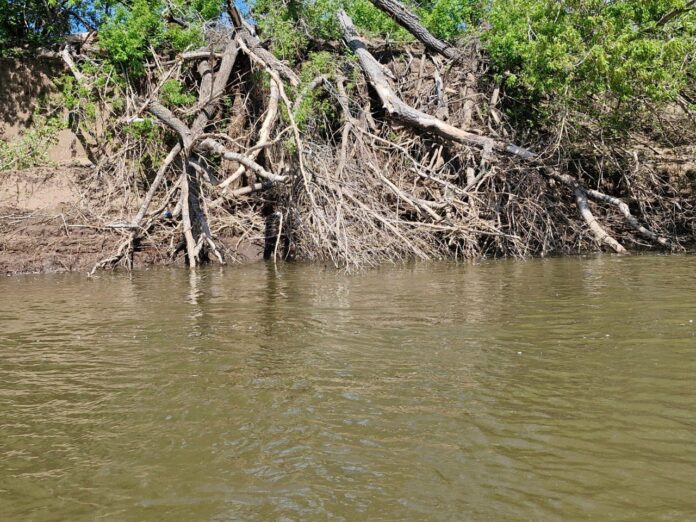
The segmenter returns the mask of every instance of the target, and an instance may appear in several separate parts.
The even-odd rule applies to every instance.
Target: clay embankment
[[[75,188],[75,180],[89,169],[61,166],[57,167],[0,173],[0,273],[10,274],[17,273],[80,270],[86,270],[107,250],[110,243],[109,238],[97,229],[69,226],[79,220],[80,197]]]
[[[91,205],[88,196],[80,191],[84,177],[92,175],[92,168],[58,166],[0,173],[0,274],[76,271],[88,272],[99,260],[112,254],[116,243],[121,239],[120,232],[84,224],[95,221],[87,210]],[[240,243],[239,238],[223,236],[221,240],[226,248],[236,253],[234,262],[249,262],[262,259],[263,244],[244,240]],[[134,258],[134,267],[139,268],[160,264],[172,264],[172,260],[153,243],[145,239],[140,246]],[[176,262],[183,265],[183,255]],[[115,215],[114,223],[119,221]]]

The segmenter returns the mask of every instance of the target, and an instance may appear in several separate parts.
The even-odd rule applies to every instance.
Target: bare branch
[[[192,132],[186,124],[178,118],[168,109],[159,102],[151,99],[147,106],[147,110],[165,124],[175,131],[180,137],[184,150],[188,150],[192,142]]]
[[[584,189],[577,187],[574,192],[577,206],[584,221],[585,221],[599,243],[603,243],[607,245],[617,253],[623,254],[627,253],[626,249],[617,241],[607,233],[604,229],[598,222],[590,210],[587,201],[587,195]]]
[[[363,70],[377,92],[384,107],[391,116],[409,125],[454,141],[483,148],[487,146],[528,160],[536,158],[532,152],[516,145],[502,142],[483,136],[462,130],[428,114],[417,110],[403,102],[395,93],[381,69],[379,62],[371,55],[364,43],[357,35],[351,19],[342,9],[338,15],[344,38],[348,46],[357,54]]]
[[[198,144],[197,149],[204,152],[209,152],[222,157],[228,160],[235,161],[250,169],[260,176],[274,182],[283,182],[287,180],[287,176],[273,174],[257,163],[244,155],[229,151],[221,144],[213,139],[207,138]]]

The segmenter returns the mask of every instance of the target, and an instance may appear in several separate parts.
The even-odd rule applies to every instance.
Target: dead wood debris
[[[209,47],[174,57],[156,57],[147,65],[148,79],[141,93],[125,92],[127,115],[104,126],[122,138],[105,147],[96,137],[90,150],[97,150],[99,159],[91,190],[100,190],[104,206],[99,225],[118,224],[122,237],[113,254],[97,263],[93,270],[130,265],[144,239],[169,250],[171,257],[183,252],[192,268],[213,258],[222,264],[236,255],[216,240],[217,232],[231,229],[241,239],[266,240],[268,257],[329,261],[340,267],[361,267],[386,261],[508,255],[517,256],[575,252],[603,245],[620,254],[627,250],[618,239],[638,244],[633,232],[653,245],[679,250],[681,240],[667,231],[693,227],[693,208],[682,208],[682,218],[666,209],[676,198],[639,205],[640,220],[624,199],[587,185],[577,173],[560,172],[564,166],[510,140],[515,136],[496,107],[500,104],[500,88],[484,81],[485,58],[474,43],[459,49],[433,38],[399,2],[380,0],[379,4],[426,45],[426,50],[445,56],[415,59],[408,53],[391,53],[385,63],[376,58],[344,12],[338,14],[346,45],[357,55],[361,72],[357,85],[347,88],[346,70],[316,78],[301,88],[298,74],[271,54],[233,8],[230,13],[236,27],[216,32]],[[194,109],[187,111],[169,109],[157,96],[162,83],[171,77],[194,83],[199,95]],[[161,151],[144,151],[144,142],[117,130],[126,123],[140,120],[147,111],[161,124]],[[299,127],[294,114],[310,92],[331,102],[339,116],[330,121],[321,115]],[[80,83],[90,81],[76,69],[74,51],[68,47],[59,54]],[[138,177],[132,168],[145,154],[160,161]],[[626,196],[638,200],[640,187],[629,187]],[[260,71],[268,81],[265,87],[252,76]],[[120,220],[114,220],[114,205],[119,207]],[[645,175],[645,184],[658,181]]]

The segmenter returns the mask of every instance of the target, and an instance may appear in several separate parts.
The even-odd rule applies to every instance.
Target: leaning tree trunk
[[[516,156],[525,162],[538,163],[539,159],[537,155],[525,148],[462,130],[426,113],[417,110],[402,101],[393,90],[379,63],[372,55],[358,35],[350,17],[341,9],[338,16],[345,42],[358,56],[362,69],[377,93],[384,107],[391,116],[402,122],[426,132],[438,135],[448,140],[481,147],[485,150],[495,150]],[[566,174],[560,174],[552,169],[541,169],[548,177],[558,180],[573,190],[576,204],[582,217],[600,244],[605,244],[618,253],[626,254],[627,250],[604,230],[589,209],[587,202],[587,195],[598,201],[616,205],[627,220],[628,224],[642,235],[665,246],[674,248],[669,241],[641,225],[631,213],[625,202],[596,190],[583,188],[578,181]],[[370,0],[379,7],[384,0]],[[391,4],[394,0],[385,0]]]
[[[452,141],[508,153],[526,159],[532,159],[536,156],[530,151],[524,148],[460,129],[424,112],[415,109],[402,101],[394,91],[390,84],[379,63],[372,55],[357,33],[351,19],[342,9],[338,14],[339,21],[346,43],[357,55],[362,68],[378,95],[384,107],[392,117],[408,125],[432,134],[435,134]]]

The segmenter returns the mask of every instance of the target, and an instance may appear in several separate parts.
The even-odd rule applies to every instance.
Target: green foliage
[[[336,109],[323,92],[316,88],[306,93],[298,107],[295,108],[293,116],[299,128],[304,130],[310,122],[314,122],[319,130],[326,130],[326,123],[336,119]],[[327,52],[309,53],[308,59],[303,64],[300,76],[301,84],[298,90],[300,93],[305,92],[312,80],[321,74],[330,77],[334,75],[338,66],[335,56]]]
[[[210,20],[219,20],[224,8],[224,0],[58,0],[0,0],[0,56],[13,53],[17,49],[29,49],[54,45],[69,33],[93,28],[99,31],[101,44],[115,64],[126,65],[136,69],[134,61],[141,60],[151,43],[155,48],[164,43],[177,51],[202,44],[203,23]],[[186,28],[169,21],[170,15],[188,26]]]
[[[0,171],[15,169],[22,169],[50,164],[47,154],[49,146],[57,141],[58,132],[65,127],[65,123],[61,118],[55,117],[48,118],[40,116],[35,116],[33,125],[18,137],[9,141],[0,140]]]
[[[93,90],[83,83],[78,83],[73,76],[65,75],[54,79],[54,82],[58,89],[58,93],[50,96],[47,101],[47,111],[58,112],[67,109],[68,113],[68,120],[72,121],[70,117],[79,116],[77,120],[85,130],[90,131],[94,126],[96,122],[98,110],[98,97]],[[103,71],[92,71],[94,83],[103,86],[104,75]]]
[[[479,0],[435,0],[431,2],[421,2],[416,11],[424,25],[437,37],[447,40],[452,40],[477,26],[480,21],[483,8],[483,2]]]
[[[193,23],[187,28],[183,28],[177,25],[173,25],[167,28],[163,35],[164,39],[172,49],[178,52],[182,52],[189,49],[200,47],[204,45],[204,36],[202,23]]]
[[[123,131],[135,141],[138,145],[140,153],[134,158],[132,165],[140,174],[146,176],[152,173],[165,157],[167,148],[167,143],[165,139],[165,134],[154,118],[149,117],[145,117],[128,123],[123,127]]]
[[[147,117],[142,119],[131,122],[124,128],[125,132],[136,139],[142,139],[152,141],[158,137],[158,129],[156,123],[152,118]]]
[[[336,56],[328,52],[315,52],[309,54],[306,60],[303,62],[300,77],[303,83],[309,82],[320,75],[332,76],[336,71],[339,64],[337,61]]]
[[[0,56],[16,54],[42,47],[50,47],[60,42],[65,35],[79,31],[85,31],[91,28],[98,29],[110,15],[116,0],[0,0]]]
[[[225,0],[176,0],[171,4],[179,10],[177,14],[181,13],[185,19],[191,19],[198,18],[204,20],[214,20],[220,17],[223,11],[225,4]]]
[[[671,101],[686,86],[695,84],[696,12],[687,0],[480,0],[403,0],[421,19],[424,25],[438,37],[451,41],[469,33],[478,33],[491,61],[493,73],[523,109],[517,114],[531,125],[552,121],[562,115],[577,113],[615,129],[637,122],[636,114],[645,104]],[[13,47],[27,48],[50,45],[74,29],[79,18],[99,29],[99,43],[108,61],[98,70],[87,61],[79,64],[90,78],[89,88],[67,77],[61,80],[63,106],[89,122],[96,113],[97,92],[104,93],[109,82],[122,85],[142,74],[152,47],[165,56],[202,46],[205,23],[223,18],[225,0],[0,0],[0,55],[10,53]],[[251,16],[265,42],[279,58],[301,65],[302,88],[318,74],[332,74],[337,66],[335,54],[317,52],[324,42],[341,40],[336,14],[339,9],[345,9],[362,35],[396,41],[409,41],[413,37],[368,0],[257,0],[250,5]],[[331,110],[322,94],[310,93],[297,110],[298,123],[308,125],[331,118]],[[162,85],[161,97],[169,107],[189,107],[196,99],[178,82],[171,80]],[[114,110],[119,111],[120,99],[112,93]]]
[[[293,62],[298,61],[306,55],[311,40],[339,40],[341,37],[337,21],[337,11],[342,8],[350,15],[356,25],[365,35],[386,37],[394,41],[406,41],[411,39],[410,34],[395,23],[392,19],[377,8],[368,0],[297,0],[286,3],[278,0],[259,0],[253,4],[252,12],[263,38],[268,41],[274,54],[280,58]]]
[[[345,3],[344,8],[357,27],[368,34],[384,36],[396,41],[407,41],[412,39],[411,35],[397,24],[387,15],[377,8],[368,0],[352,0]]]
[[[64,75],[53,79],[60,93],[60,98],[53,101],[53,105],[61,105],[68,110],[71,111],[78,109],[83,101],[90,97],[90,91],[86,86],[78,83],[74,76],[68,75]]]
[[[693,81],[696,34],[694,11],[686,12],[666,23],[660,22],[666,14],[685,6],[685,0],[619,0],[612,2],[601,0],[574,0],[563,2],[548,0],[496,0],[488,16],[492,28],[482,35],[495,69],[507,86],[519,96],[587,110],[598,95],[615,111],[622,109],[630,112],[639,100],[662,101],[672,99],[688,82]]]
[[[134,0],[130,6],[119,5],[116,9],[114,14],[101,29],[99,43],[103,50],[107,52],[111,61],[126,68],[136,75],[142,73],[142,65],[150,45],[158,46],[161,41],[164,29],[161,13],[162,8],[156,0]]]
[[[142,63],[150,51],[150,47],[160,50],[170,49],[175,52],[179,52],[204,45],[204,35],[203,26],[206,21],[218,19],[222,11],[223,3],[218,0],[200,0],[189,2],[180,1],[168,4],[160,0],[135,0],[127,4],[119,4],[112,15],[105,23],[100,31],[100,45],[107,53],[112,62],[123,67],[136,77],[143,73]],[[185,23],[185,27],[168,21],[169,14]]]
[[[293,20],[287,18],[287,13],[280,11],[267,13],[259,22],[259,28],[264,36],[269,39],[271,51],[279,58],[293,62],[300,57],[308,42],[306,35],[300,30],[296,26]]]
[[[302,56],[309,43],[308,34],[312,39],[327,40],[337,40],[341,38],[336,15],[339,9],[345,9],[360,32],[367,36],[384,38],[397,42],[413,40],[412,36],[368,0],[297,0],[289,2],[277,0],[259,0],[253,4],[252,12],[263,35],[270,43],[274,52],[281,58],[292,60]],[[414,3],[407,0],[405,4],[420,16],[423,23],[430,31],[441,38],[452,39],[462,34],[478,23],[482,10],[482,0],[436,0]]]
[[[192,105],[197,99],[195,95],[184,91],[184,86],[177,80],[171,79],[164,82],[160,90],[160,96],[163,102],[168,105],[174,107],[183,107]]]
[[[52,2],[45,2],[34,0],[0,0],[0,56],[10,54],[14,48],[33,48],[50,45],[55,42],[69,30],[69,17],[67,12],[61,9]]]
[[[523,103],[531,124],[558,116],[559,111],[576,111],[600,118],[607,126],[624,127],[644,102],[662,102],[672,99],[687,85],[694,82],[694,55],[696,43],[695,10],[675,11],[687,7],[687,0],[615,0],[571,0],[564,2],[552,0],[424,0],[405,3],[419,15],[424,25],[439,38],[452,40],[485,26],[486,30],[480,32],[483,44],[491,58],[494,73],[504,82],[507,92]],[[253,15],[276,55],[293,63],[308,59],[313,40],[339,40],[340,36],[336,21],[336,13],[340,7],[347,11],[362,34],[399,41],[410,40],[410,35],[367,0],[259,0],[253,7]]]

